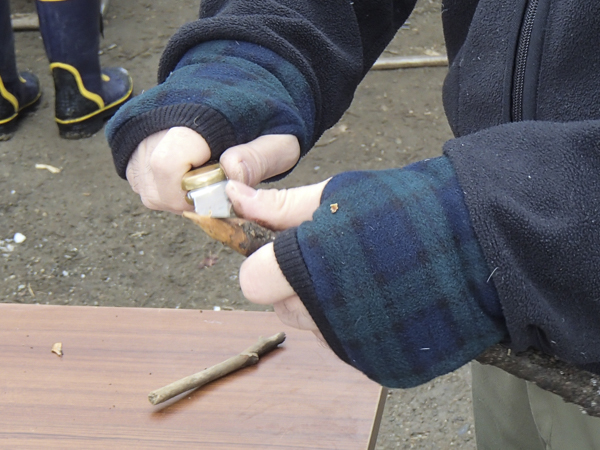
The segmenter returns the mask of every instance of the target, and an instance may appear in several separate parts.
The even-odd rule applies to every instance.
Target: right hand
[[[276,314],[284,324],[300,329],[311,331],[325,342],[313,319],[301,300],[287,280],[280,268],[275,256],[273,242],[260,248],[242,263],[239,276],[240,285],[245,298],[254,303],[264,305],[272,305]],[[274,189],[264,190],[255,190],[242,184],[231,182],[227,184],[226,191],[238,216],[255,221],[273,230],[281,230],[298,226],[303,222],[312,220],[313,214],[320,204],[323,190],[329,179],[320,183],[296,188],[279,190]]]
[[[193,168],[199,167],[209,161],[211,153],[209,146],[203,137],[193,130],[183,127],[175,127],[151,135],[141,142],[131,157],[127,167],[126,176],[134,192],[140,195],[143,204],[150,209],[168,211],[178,214],[193,209],[185,200],[186,192],[181,189],[181,180],[184,174]],[[248,143],[229,148],[220,157],[221,164],[228,178],[253,186],[264,180],[291,169],[298,161],[300,154],[300,148],[297,138],[291,135],[264,135]]]

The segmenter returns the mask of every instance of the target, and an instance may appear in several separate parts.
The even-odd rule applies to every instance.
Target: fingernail
[[[226,174],[227,178],[230,180],[234,180],[242,182],[246,184],[250,184],[250,171],[248,166],[245,161],[232,158],[228,158],[225,154],[221,159],[221,165]]]
[[[250,187],[245,184],[238,181],[233,180],[229,180],[227,188],[230,193],[237,196],[242,197],[246,197],[250,198],[256,196],[257,192],[256,190]]]

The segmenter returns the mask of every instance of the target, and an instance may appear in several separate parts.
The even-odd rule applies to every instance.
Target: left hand
[[[175,127],[152,134],[142,141],[132,155],[127,167],[126,176],[132,188],[140,197],[144,205],[151,209],[168,211],[178,214],[194,208],[185,201],[186,194],[181,187],[181,177],[194,167],[199,167],[206,163],[211,156],[211,150],[206,140],[194,130],[184,127]],[[228,178],[253,186],[266,179],[289,170],[296,164],[300,156],[300,147],[297,138],[291,135],[263,135],[250,142],[229,148],[220,156],[220,162]]]
[[[317,184],[285,190],[255,190],[239,182],[230,181],[227,186],[227,194],[231,200],[237,214],[246,219],[255,221],[275,230],[281,230],[299,225],[305,221],[311,220],[314,212],[318,207],[323,189],[329,180]],[[276,260],[272,243],[261,248],[243,262],[240,271],[240,284],[244,295],[250,302],[266,305],[273,305],[275,312],[284,324],[300,329],[313,331],[318,337],[323,338],[316,325],[300,299],[285,278]]]

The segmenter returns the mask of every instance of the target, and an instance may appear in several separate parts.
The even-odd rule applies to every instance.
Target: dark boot
[[[26,111],[31,110],[38,104],[41,96],[41,91],[38,79],[35,75],[29,72],[17,72],[14,45],[14,38],[11,26],[9,0],[0,0],[0,141],[8,140],[13,136],[18,124],[18,120]]]
[[[36,0],[40,24],[40,28],[54,81],[56,95],[55,106],[55,116],[61,138],[78,139],[91,136],[101,129],[105,121],[109,118],[132,96],[133,84],[128,72],[121,68],[111,68],[101,69],[98,55],[101,23],[99,0],[70,0],[48,1]]]

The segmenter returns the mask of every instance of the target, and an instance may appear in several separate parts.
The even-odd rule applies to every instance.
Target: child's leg
[[[72,139],[89,137],[101,129],[105,120],[114,114],[119,107],[131,97],[133,88],[132,80],[126,70],[121,68],[111,68],[101,69],[98,52],[99,46],[101,21],[99,0],[37,0],[36,4],[40,21],[40,28],[53,77],[56,92],[55,115],[61,137]]]
[[[37,77],[29,72],[18,72],[16,64],[13,33],[11,24],[9,0],[0,0],[0,141],[10,139],[16,131],[18,116],[27,109],[35,105],[41,96],[41,91]]]

